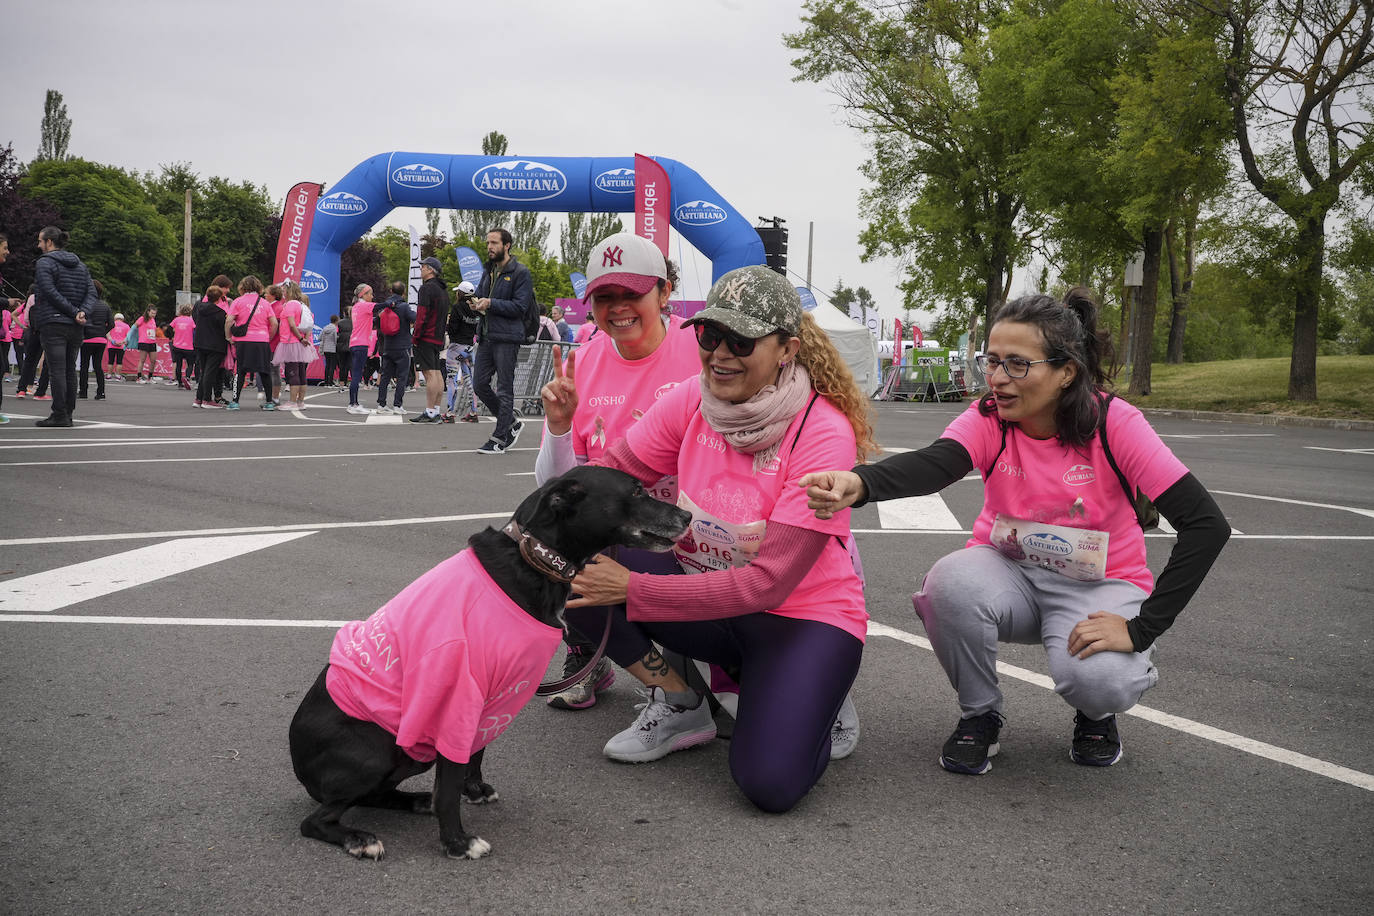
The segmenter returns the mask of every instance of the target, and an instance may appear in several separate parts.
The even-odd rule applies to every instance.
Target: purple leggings
[[[857,673],[863,651],[862,641],[829,624],[760,613],[713,621],[634,623],[627,620],[623,605],[612,608],[612,631],[607,654],[623,666],[640,660],[645,652],[632,648],[623,656],[609,650],[613,647],[633,647],[654,640],[667,649],[739,672],[738,714],[729,753],[731,775],[744,794],[760,809],[774,813],[785,813],[803,798],[824,772],[830,760],[830,732]],[[568,610],[568,620],[599,642],[605,608]]]

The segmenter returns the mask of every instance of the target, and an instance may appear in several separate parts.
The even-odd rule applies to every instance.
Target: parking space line
[[[1246,753],[1309,772],[1369,791],[1374,791],[1374,776],[1200,723],[1140,705],[1121,714],[1138,718]],[[911,633],[869,620],[868,631],[869,636],[884,636],[912,646],[932,650],[929,640]],[[1054,687],[1052,680],[1047,676],[998,661],[997,673],[1052,691]]]

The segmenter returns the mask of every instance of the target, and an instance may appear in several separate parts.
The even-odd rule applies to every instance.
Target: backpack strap
[[[1152,501],[1141,490],[1132,488],[1113,457],[1106,432],[1108,407],[1115,395],[1110,393],[1101,402],[1101,414],[1098,429],[1098,434],[1106,459],[1116,476],[1129,504],[1133,507],[1138,525],[1144,530],[1151,530],[1159,525],[1159,513]]]
[[[1001,432],[1001,441],[998,449],[988,467],[984,472],[984,480],[989,479],[1001,454],[1005,451],[1007,438],[1008,429],[1010,425],[1008,422],[999,419],[999,423]]]

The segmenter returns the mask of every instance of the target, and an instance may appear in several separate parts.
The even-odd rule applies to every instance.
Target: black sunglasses
[[[714,352],[724,340],[730,353],[741,358],[747,357],[753,353],[757,340],[750,338],[744,337],[724,329],[715,324],[703,323],[695,326],[696,337],[700,347],[707,352]]]

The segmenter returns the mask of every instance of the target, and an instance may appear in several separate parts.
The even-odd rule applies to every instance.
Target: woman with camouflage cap
[[[798,479],[835,461],[862,460],[874,450],[868,404],[830,340],[803,311],[798,294],[784,277],[762,266],[732,270],[711,287],[706,309],[686,323],[695,326],[702,371],[697,384],[683,384],[666,393],[597,463],[625,470],[647,484],[677,474],[680,505],[694,514],[689,534],[673,548],[681,567],[693,577],[633,573],[607,557],[587,566],[574,581],[571,607],[624,604],[624,615],[614,618],[613,632],[633,627],[666,648],[719,665],[736,676],[741,690],[729,756],[732,776],[748,798],[762,810],[781,813],[793,807],[823,774],[831,757],[831,730],[860,665],[867,621],[860,580],[845,544],[850,533],[847,514],[820,521],[809,509]],[[637,721],[607,743],[607,756],[632,763],[662,721],[706,707],[696,692],[652,687]],[[678,742],[701,743],[716,734],[707,710],[698,731],[682,733]]]

